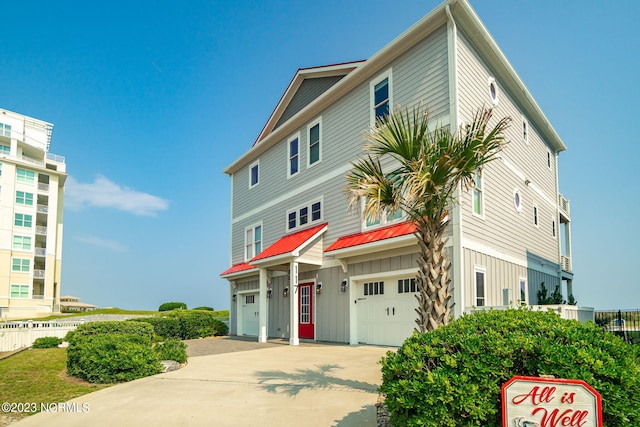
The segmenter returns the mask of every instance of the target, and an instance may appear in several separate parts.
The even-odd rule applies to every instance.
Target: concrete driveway
[[[58,407],[55,413],[40,413],[13,424],[18,427],[39,426],[56,427],[89,426],[261,426],[376,426],[375,404],[378,395],[376,390],[381,381],[379,360],[390,348],[371,346],[356,346],[303,343],[299,346],[290,346],[280,342],[257,343],[227,338],[217,338],[190,345],[190,353],[218,353],[190,357],[186,366],[179,370],[118,385],[82,396]]]

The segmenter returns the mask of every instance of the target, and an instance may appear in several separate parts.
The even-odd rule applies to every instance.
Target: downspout
[[[462,244],[463,236],[461,203],[454,203],[452,210],[452,228],[453,234],[452,257],[453,279],[453,296],[455,304],[453,311],[455,318],[460,317],[464,312],[464,261]],[[457,27],[451,12],[449,3],[445,8],[448,19],[447,29],[448,65],[450,116],[449,124],[451,132],[454,133],[458,131],[459,110],[458,107],[458,84],[457,61]],[[461,184],[458,184],[455,196],[456,200],[459,200],[462,194]]]

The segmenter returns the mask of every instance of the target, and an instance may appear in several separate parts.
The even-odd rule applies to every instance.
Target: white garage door
[[[258,293],[243,294],[242,297],[241,322],[242,320],[240,335],[258,336],[259,328],[259,308]]]
[[[415,320],[417,316],[415,310],[417,303],[415,298],[416,290],[415,278],[398,278],[390,280],[365,282],[358,285],[357,311],[358,325],[358,341],[362,343],[380,345],[400,346],[404,340],[411,335],[416,326]]]

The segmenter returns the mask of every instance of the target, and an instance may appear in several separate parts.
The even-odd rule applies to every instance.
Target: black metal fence
[[[636,309],[632,310],[599,310],[595,312],[595,323],[604,328],[620,336],[627,342],[635,344],[640,344],[640,309]]]

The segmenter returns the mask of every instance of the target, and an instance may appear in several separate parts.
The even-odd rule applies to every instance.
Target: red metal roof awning
[[[299,251],[302,248],[312,239],[326,230],[328,223],[324,223],[319,225],[290,234],[281,238],[249,261],[252,264],[258,261],[262,261],[274,257],[287,254],[292,254],[292,256],[296,256],[295,252]]]
[[[416,227],[414,223],[404,222],[403,223],[395,224],[369,231],[344,236],[339,238],[324,251],[327,252],[348,248],[402,236],[412,234],[416,231]]]
[[[239,273],[253,269],[258,268],[247,263],[240,263],[232,266],[228,269],[221,273],[220,276],[223,277],[237,273]]]

